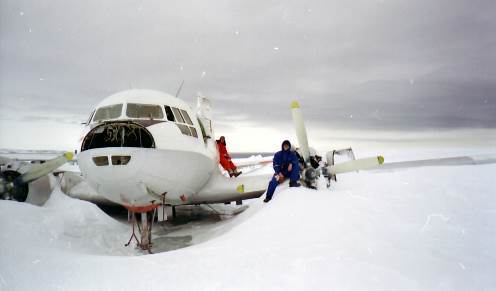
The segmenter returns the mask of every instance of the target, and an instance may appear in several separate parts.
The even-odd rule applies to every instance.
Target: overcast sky
[[[85,119],[94,105],[110,94],[130,88],[158,89],[174,95],[181,81],[186,81],[180,97],[194,105],[198,92],[211,98],[219,133],[226,133],[238,139],[249,136],[270,141],[262,149],[284,137],[291,128],[290,102],[295,99],[300,101],[309,130],[323,140],[326,133],[338,139],[340,134],[350,132],[444,132],[462,129],[466,132],[495,132],[496,124],[496,1],[460,0],[265,1],[105,1],[38,1],[0,0],[0,147],[60,147],[69,137],[77,140],[79,133],[72,133],[80,121]],[[237,150],[248,150],[239,141],[233,143]]]

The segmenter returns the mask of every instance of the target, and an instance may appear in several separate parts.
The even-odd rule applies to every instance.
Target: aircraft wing
[[[0,166],[10,165],[7,169],[10,169],[18,171],[23,172],[30,168],[32,164],[41,164],[61,156],[67,153],[62,151],[38,150],[0,150]],[[72,159],[55,170],[53,172],[57,174],[63,172],[73,172],[80,173],[80,170],[77,164],[77,160],[75,156]]]
[[[8,162],[13,161],[36,162],[43,162],[52,159],[65,153],[64,151],[60,151],[40,150],[41,151],[33,150],[0,150],[0,164],[5,164]]]
[[[236,178],[228,178],[222,175],[220,171],[214,171],[213,175],[205,187],[195,196],[191,202],[191,204],[201,204],[224,203],[235,201],[238,201],[260,197],[265,191],[273,173],[265,173],[257,175],[242,175]]]
[[[273,156],[254,155],[246,158],[235,158],[233,159],[233,163],[238,167],[242,167],[261,166],[266,165],[272,163],[273,157]]]

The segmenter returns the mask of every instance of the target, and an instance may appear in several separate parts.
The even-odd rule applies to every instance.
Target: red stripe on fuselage
[[[141,213],[148,212],[152,211],[160,206],[159,204],[150,204],[152,205],[144,206],[137,206],[123,205],[126,209],[132,212],[137,213]]]

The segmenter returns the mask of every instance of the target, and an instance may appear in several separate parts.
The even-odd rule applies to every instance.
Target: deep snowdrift
[[[252,202],[248,210],[229,221],[229,230],[208,241],[175,251],[143,256],[116,256],[134,254],[134,249],[122,247],[129,234],[128,226],[115,221],[91,204],[66,197],[56,191],[45,207],[0,200],[0,285],[2,290],[148,290],[152,289],[193,290],[372,290],[489,290],[496,286],[496,185],[494,181],[495,165],[480,166],[438,167],[341,175],[332,190],[280,189],[269,204],[264,204],[259,200]]]
[[[12,252],[18,255],[20,251],[67,253],[74,253],[98,255],[128,255],[135,252],[123,246],[122,241],[129,237],[129,227],[115,220],[107,215],[95,205],[91,203],[71,198],[62,193],[59,188],[56,188],[44,206],[40,207],[25,203],[20,203],[12,201],[0,201],[0,213],[2,229],[0,236],[2,248],[1,252]],[[1,267],[6,267],[2,262]]]

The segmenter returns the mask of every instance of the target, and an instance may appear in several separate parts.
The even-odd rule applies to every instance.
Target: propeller
[[[67,162],[72,160],[74,155],[72,152],[66,152],[61,156],[48,160],[41,164],[36,164],[31,167],[28,171],[17,178],[14,182],[19,184],[23,184],[31,182],[40,178],[50,173],[58,168]]]
[[[67,162],[72,160],[74,155],[72,152],[66,152],[61,156],[48,160],[41,164],[36,164],[30,167],[28,171],[20,175],[16,172],[10,173],[3,173],[0,176],[0,198],[12,200],[24,201],[27,198],[28,190],[27,184],[40,178],[52,172]]]
[[[384,159],[381,155],[376,157],[372,157],[353,160],[341,163],[335,165],[331,165],[327,167],[329,173],[336,175],[337,174],[355,171],[372,169],[384,163]]]
[[[293,101],[291,104],[292,113],[293,121],[300,150],[302,158],[304,159],[305,163],[308,163],[310,157],[310,153],[306,129],[303,118],[299,103],[297,101]]]
[[[356,159],[351,148],[335,151],[328,152],[326,156],[328,161],[322,165],[320,162],[320,157],[312,155],[310,151],[306,129],[301,110],[300,105],[297,101],[293,101],[291,104],[292,115],[296,134],[299,146],[299,153],[305,163],[302,170],[302,176],[307,187],[313,188],[317,187],[316,179],[322,173],[328,180],[328,188],[330,184],[331,179],[335,180],[336,174],[362,170],[373,169],[384,163],[384,158],[380,156]],[[334,165],[334,154],[342,154],[347,153],[353,160]],[[315,163],[310,161],[316,161]]]

